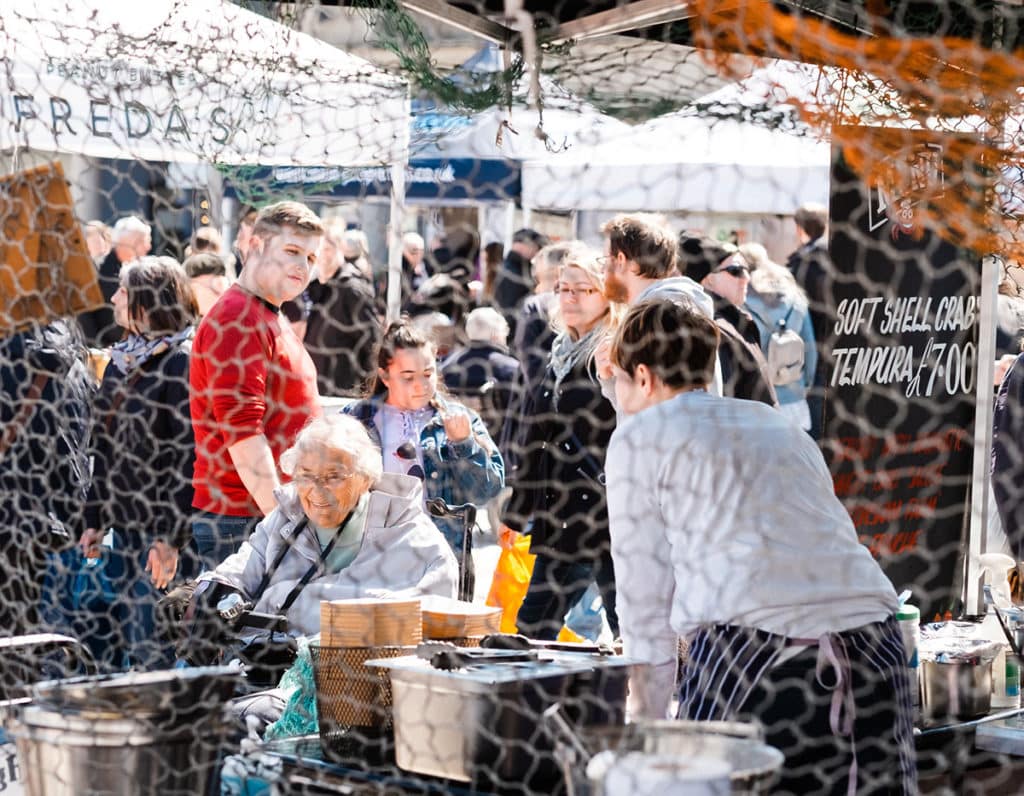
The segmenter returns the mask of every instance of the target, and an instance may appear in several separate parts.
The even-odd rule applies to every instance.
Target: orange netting
[[[949,240],[982,253],[999,252],[1012,259],[1024,259],[1024,242],[1017,219],[1001,211],[995,188],[1000,174],[1022,158],[1013,141],[1022,123],[1010,115],[1021,106],[1018,88],[1024,69],[1024,52],[998,52],[975,41],[950,37],[913,38],[893,35],[882,18],[875,16],[874,37],[847,34],[820,20],[781,12],[761,0],[724,8],[711,0],[695,0],[694,44],[708,51],[718,70],[735,80],[744,76],[726,54],[735,52],[819,64],[823,73],[812,97],[787,97],[814,131],[840,147],[848,166],[871,182],[892,186],[894,196],[927,196],[913,208],[917,223],[947,229]],[[910,130],[934,130],[944,132],[926,151],[910,145]],[[890,212],[900,214],[898,203]]]

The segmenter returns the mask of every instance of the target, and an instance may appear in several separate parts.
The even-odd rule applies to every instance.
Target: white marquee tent
[[[222,0],[148,0],[132,3],[97,0],[36,0],[28,4],[4,3],[0,15],[0,147],[7,149],[26,148],[103,157],[185,162],[352,165],[392,163],[404,159],[408,146],[409,106],[404,82],[359,58]]]
[[[744,113],[766,99],[771,106],[773,85],[791,86],[811,78],[806,70],[793,72],[793,64],[758,71],[745,81],[727,86],[697,102],[717,107],[719,114],[701,116],[692,109],[660,117],[620,135],[613,135],[594,145],[525,165],[523,175],[523,203],[535,208],[569,210],[644,210],[726,213],[790,214],[804,201],[828,202],[830,147],[793,123],[773,129],[765,124],[742,120]]]
[[[23,150],[110,158],[191,163],[323,166],[370,166],[391,164],[394,176],[391,219],[389,307],[397,312],[405,165],[408,156],[410,106],[405,82],[357,57],[223,0],[145,0],[133,3],[104,0],[35,0],[28,4],[3,3],[0,18],[0,150],[15,154]]]

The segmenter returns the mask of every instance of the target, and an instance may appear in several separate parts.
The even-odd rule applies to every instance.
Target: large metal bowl
[[[615,727],[585,729],[580,735],[593,752],[608,751],[618,754],[634,752],[685,759],[705,759],[722,760],[729,764],[732,794],[768,794],[784,761],[782,752],[764,743],[758,725],[711,721],[650,721]]]

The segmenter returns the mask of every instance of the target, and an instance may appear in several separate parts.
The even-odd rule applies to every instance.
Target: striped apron
[[[815,639],[791,639],[761,630],[730,625],[703,626],[695,632],[680,677],[678,719],[697,720],[758,721],[765,727],[766,742],[780,749],[786,758],[776,793],[813,794],[913,794],[917,792],[910,688],[903,645],[897,622],[891,619]]]

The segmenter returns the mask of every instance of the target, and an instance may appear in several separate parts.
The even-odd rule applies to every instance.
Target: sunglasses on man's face
[[[744,265],[731,264],[717,270],[720,272],[724,272],[735,278],[749,278],[750,274],[750,271],[748,267]]]

